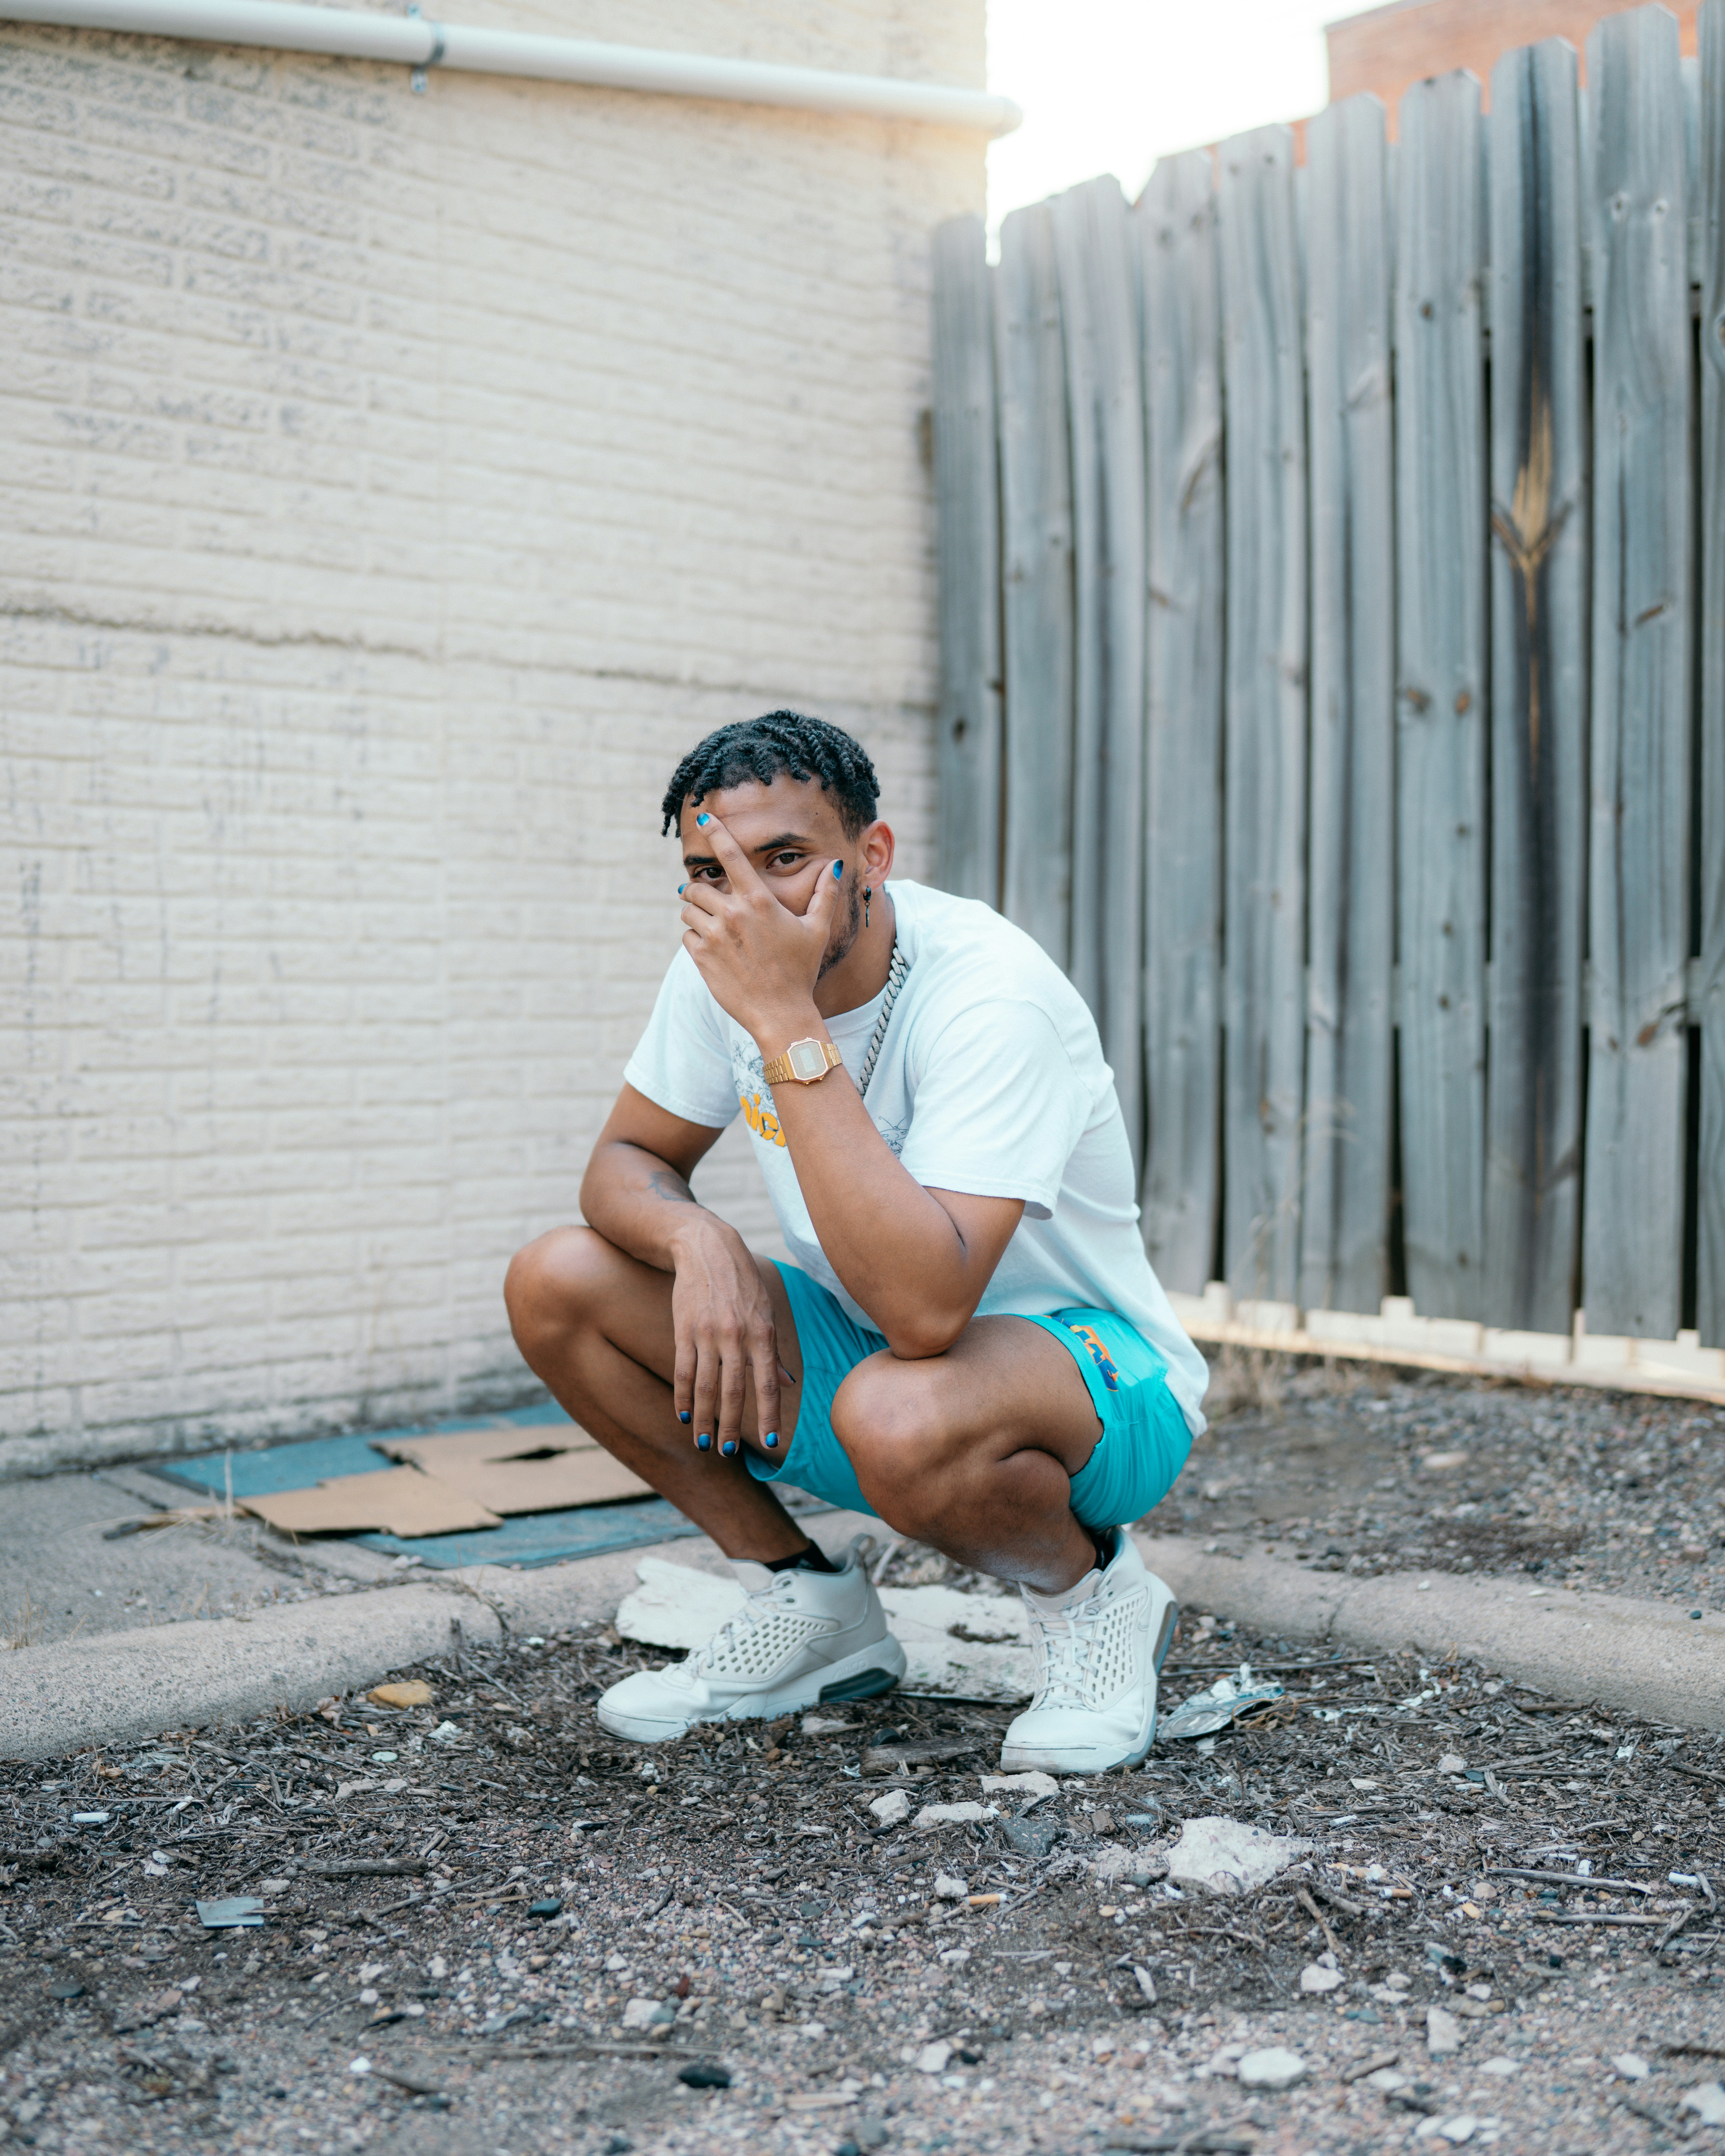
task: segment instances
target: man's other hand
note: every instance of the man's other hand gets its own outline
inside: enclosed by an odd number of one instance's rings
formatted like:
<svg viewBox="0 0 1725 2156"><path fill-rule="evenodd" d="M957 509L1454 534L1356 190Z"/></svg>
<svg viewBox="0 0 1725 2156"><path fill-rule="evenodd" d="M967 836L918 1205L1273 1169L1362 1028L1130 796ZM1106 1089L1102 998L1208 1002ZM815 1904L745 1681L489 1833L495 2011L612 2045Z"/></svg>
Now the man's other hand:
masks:
<svg viewBox="0 0 1725 2156"><path fill-rule="evenodd" d="M757 1430L764 1444L769 1432L777 1440L779 1414L780 1365L772 1305L755 1260L737 1232L708 1214L679 1234L675 1245L672 1307L675 1342L673 1394L678 1418L689 1424L695 1445L733 1458L740 1449L747 1378L753 1376Z"/></svg>

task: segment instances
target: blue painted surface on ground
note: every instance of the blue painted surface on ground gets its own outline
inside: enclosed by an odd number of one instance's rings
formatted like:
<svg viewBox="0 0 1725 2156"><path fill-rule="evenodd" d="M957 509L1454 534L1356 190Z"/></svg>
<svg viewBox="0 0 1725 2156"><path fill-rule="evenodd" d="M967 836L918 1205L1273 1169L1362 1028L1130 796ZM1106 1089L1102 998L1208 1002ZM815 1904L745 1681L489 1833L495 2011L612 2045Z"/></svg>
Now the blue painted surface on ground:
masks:
<svg viewBox="0 0 1725 2156"><path fill-rule="evenodd" d="M485 1563L533 1567L604 1551L644 1545L701 1532L669 1502L656 1497L506 1518L498 1528L407 1540L377 1532L345 1538L388 1554L413 1555L431 1568L453 1568ZM154 1473L203 1493L224 1494L228 1464L236 1499L308 1487L321 1481L387 1470L394 1464L377 1447L387 1442L501 1421L521 1426L567 1425L570 1419L554 1401L497 1415L470 1415L336 1438L291 1441L256 1450L214 1454L156 1463Z"/></svg>

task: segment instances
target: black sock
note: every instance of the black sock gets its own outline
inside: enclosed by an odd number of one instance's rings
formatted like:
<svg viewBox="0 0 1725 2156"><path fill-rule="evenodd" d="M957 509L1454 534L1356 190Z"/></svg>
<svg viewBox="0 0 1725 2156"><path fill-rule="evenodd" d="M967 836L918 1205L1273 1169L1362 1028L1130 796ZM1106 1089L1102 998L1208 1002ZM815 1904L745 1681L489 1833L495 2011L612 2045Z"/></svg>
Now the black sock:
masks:
<svg viewBox="0 0 1725 2156"><path fill-rule="evenodd" d="M800 1553L768 1563L768 1568L773 1573L783 1573L796 1569L803 1569L823 1573L836 1573L841 1568L834 1564L818 1547L810 1541Z"/></svg>
<svg viewBox="0 0 1725 2156"><path fill-rule="evenodd" d="M1100 1530L1087 1529L1096 1551L1099 1570L1106 1571L1117 1553L1117 1531L1111 1528Z"/></svg>

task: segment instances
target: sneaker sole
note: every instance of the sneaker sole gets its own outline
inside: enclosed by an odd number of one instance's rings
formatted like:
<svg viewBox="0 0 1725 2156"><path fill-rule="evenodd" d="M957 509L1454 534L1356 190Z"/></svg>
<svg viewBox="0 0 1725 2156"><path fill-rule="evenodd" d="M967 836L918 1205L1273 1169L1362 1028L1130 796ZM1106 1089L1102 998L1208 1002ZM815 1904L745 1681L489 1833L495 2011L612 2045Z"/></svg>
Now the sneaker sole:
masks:
<svg viewBox="0 0 1725 2156"><path fill-rule="evenodd" d="M771 1720L823 1704L873 1698L891 1691L901 1681L907 1666L902 1646L891 1636L823 1669L809 1671L784 1688L748 1696L724 1708L676 1722L648 1720L604 1711L603 1702L595 1708L596 1719L608 1732L629 1741L644 1743L673 1741L693 1727L730 1721Z"/></svg>
<svg viewBox="0 0 1725 2156"><path fill-rule="evenodd" d="M1003 1748L999 1761L1002 1772L1038 1770L1079 1774L1099 1774L1117 1767L1135 1767L1141 1764L1153 1748L1159 1716L1160 1676L1178 1621L1179 1606L1170 1591L1160 1622L1152 1656L1158 1682L1147 1731L1139 1744L1122 1754L1081 1759L1076 1752L1037 1751L1034 1748Z"/></svg>

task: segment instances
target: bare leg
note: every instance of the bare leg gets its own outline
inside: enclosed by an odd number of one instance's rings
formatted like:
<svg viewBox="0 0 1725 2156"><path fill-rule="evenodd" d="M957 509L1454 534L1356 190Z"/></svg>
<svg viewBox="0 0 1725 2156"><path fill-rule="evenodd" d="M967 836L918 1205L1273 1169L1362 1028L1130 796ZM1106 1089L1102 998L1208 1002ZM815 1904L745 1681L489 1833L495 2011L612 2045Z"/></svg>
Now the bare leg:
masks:
<svg viewBox="0 0 1725 2156"><path fill-rule="evenodd" d="M742 1452L732 1460L695 1449L691 1435L676 1419L670 1383L674 1363L671 1276L620 1251L590 1228L569 1226L542 1236L516 1254L504 1290L515 1337L524 1358L577 1423L705 1531L729 1557L768 1562L798 1553L809 1540L768 1488L748 1475ZM773 1306L780 1362L797 1382L783 1391L779 1426L787 1445L794 1432L803 1367L793 1322L777 1269L757 1260ZM742 1424L745 1444L758 1447L752 1383L749 1384Z"/></svg>
<svg viewBox="0 0 1725 2156"><path fill-rule="evenodd" d="M1070 1510L1070 1478L1089 1460L1101 1432L1087 1388L1070 1355L1042 1328L1019 1317L975 1318L946 1355L904 1362L883 1351L853 1368L834 1396L831 1420L870 1506L891 1526L987 1574L1055 1594L1076 1584L1096 1562L1095 1543Z"/></svg>

